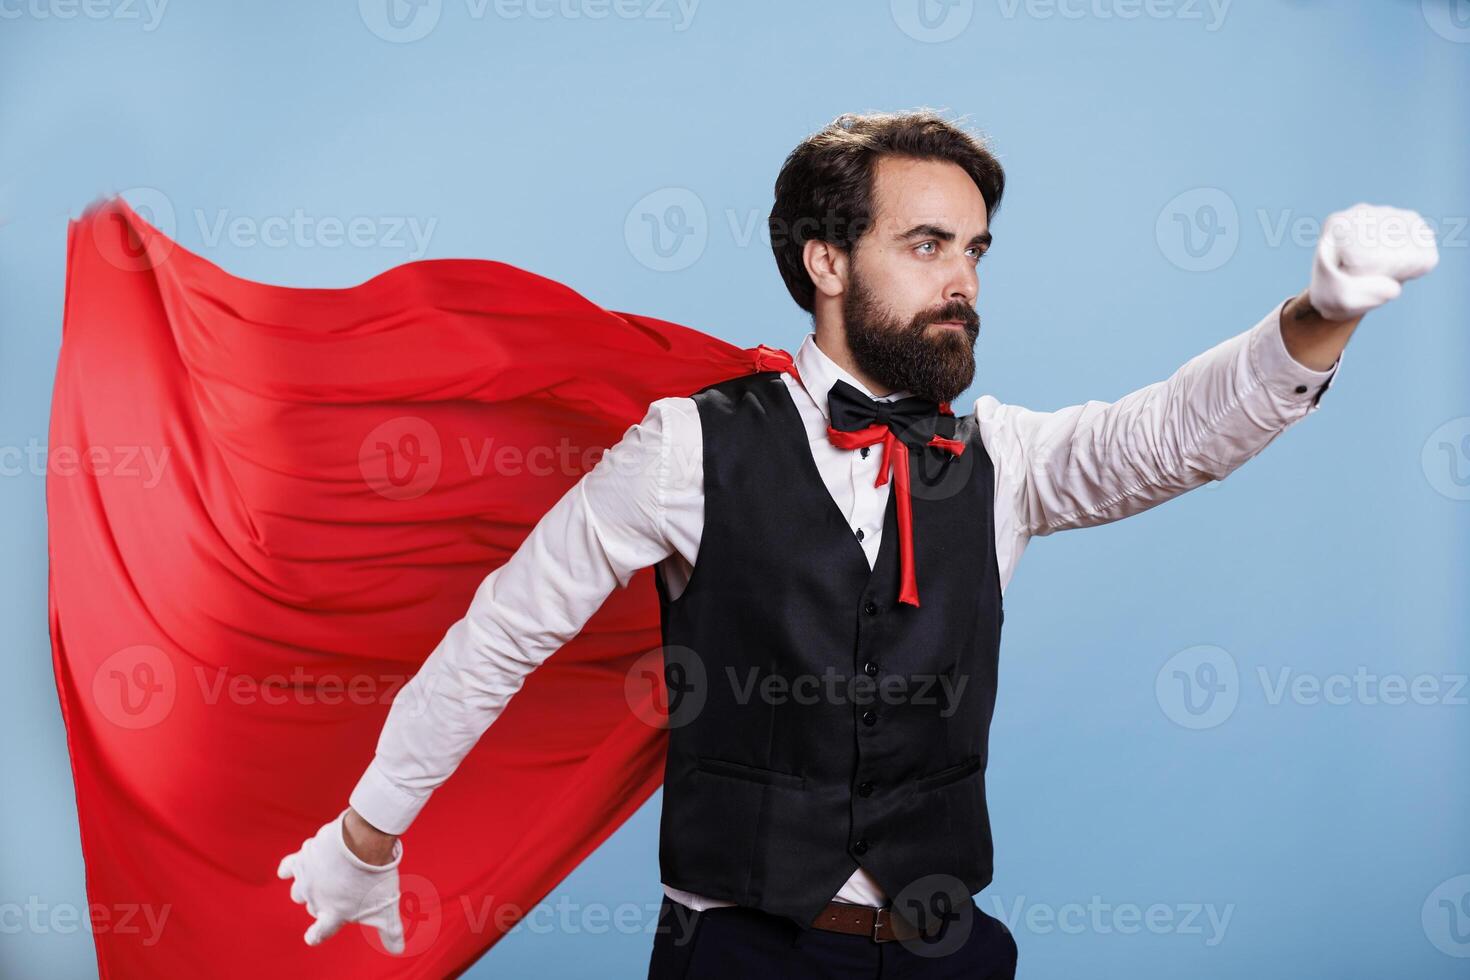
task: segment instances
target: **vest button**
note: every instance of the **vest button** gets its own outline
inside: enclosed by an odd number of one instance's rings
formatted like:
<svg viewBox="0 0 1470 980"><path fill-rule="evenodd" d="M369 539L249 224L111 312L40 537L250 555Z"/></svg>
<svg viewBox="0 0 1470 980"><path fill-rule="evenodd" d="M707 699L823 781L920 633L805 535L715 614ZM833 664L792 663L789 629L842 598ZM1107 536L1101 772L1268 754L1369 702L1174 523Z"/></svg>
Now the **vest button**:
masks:
<svg viewBox="0 0 1470 980"><path fill-rule="evenodd" d="M876 603L871 600L869 600L865 603L864 610L868 615L874 615L878 612Z"/></svg>
<svg viewBox="0 0 1470 980"><path fill-rule="evenodd" d="M875 724L877 720L877 713L870 709L864 712L861 717L862 720L865 725L871 726Z"/></svg>
<svg viewBox="0 0 1470 980"><path fill-rule="evenodd" d="M865 854L869 848L869 843L864 839L858 839L852 846L853 852L859 855Z"/></svg>
<svg viewBox="0 0 1470 980"><path fill-rule="evenodd" d="M856 536L859 541L864 540L864 531L861 527L856 530Z"/></svg>
<svg viewBox="0 0 1470 980"><path fill-rule="evenodd" d="M879 671L879 666L874 662L869 661L864 664L863 668L865 675L872 677L877 675Z"/></svg>
<svg viewBox="0 0 1470 980"><path fill-rule="evenodd" d="M860 796L867 797L871 795L874 789L874 784L870 781L865 781L860 783L857 789Z"/></svg>

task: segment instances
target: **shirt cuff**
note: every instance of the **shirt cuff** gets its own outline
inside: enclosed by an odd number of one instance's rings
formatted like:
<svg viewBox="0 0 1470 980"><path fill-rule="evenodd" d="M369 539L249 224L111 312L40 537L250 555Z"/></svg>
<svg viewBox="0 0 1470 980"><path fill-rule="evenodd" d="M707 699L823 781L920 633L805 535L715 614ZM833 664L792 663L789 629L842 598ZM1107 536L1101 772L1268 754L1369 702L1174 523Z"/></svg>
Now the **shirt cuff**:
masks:
<svg viewBox="0 0 1470 980"><path fill-rule="evenodd" d="M419 799L399 788L380 770L375 759L365 771L349 797L349 804L368 823L382 832L397 835L403 834L427 801L427 797Z"/></svg>
<svg viewBox="0 0 1470 980"><path fill-rule="evenodd" d="M1281 317L1284 307L1293 297L1289 297L1280 303L1253 329L1249 344L1249 355L1251 366L1257 377L1285 408L1300 410L1305 408L1305 415L1315 411L1321 396L1330 386L1341 364L1341 355L1327 370L1315 370L1300 363L1287 351L1281 331Z"/></svg>

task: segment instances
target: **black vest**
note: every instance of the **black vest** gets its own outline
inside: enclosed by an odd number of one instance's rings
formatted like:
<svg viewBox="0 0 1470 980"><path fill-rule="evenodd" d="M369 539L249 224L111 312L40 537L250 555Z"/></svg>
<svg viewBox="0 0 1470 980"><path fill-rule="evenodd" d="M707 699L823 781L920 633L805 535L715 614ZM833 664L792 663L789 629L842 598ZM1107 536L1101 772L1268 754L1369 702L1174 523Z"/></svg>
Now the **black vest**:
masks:
<svg viewBox="0 0 1470 980"><path fill-rule="evenodd" d="M899 552L895 491L889 493L880 550L871 570L860 543L819 475L800 416L780 371L761 371L712 384L694 393L703 432L704 524L697 560L685 590L672 602L660 575L657 581L670 704L659 855L662 880L673 887L783 915L807 927L859 864L894 898L917 881L964 905L992 880L992 844L984 787L1003 613L994 538L993 467L972 417L960 418L954 436L967 444L958 458L938 448L909 449L914 553L920 607L898 604Z"/></svg>

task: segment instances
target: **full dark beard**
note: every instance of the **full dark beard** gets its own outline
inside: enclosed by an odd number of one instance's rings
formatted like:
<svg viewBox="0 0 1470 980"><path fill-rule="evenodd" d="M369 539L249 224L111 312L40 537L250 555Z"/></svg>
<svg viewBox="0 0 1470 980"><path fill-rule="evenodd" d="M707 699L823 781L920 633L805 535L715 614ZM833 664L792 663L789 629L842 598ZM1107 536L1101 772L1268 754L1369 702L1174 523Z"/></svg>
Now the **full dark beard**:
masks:
<svg viewBox="0 0 1470 980"><path fill-rule="evenodd" d="M843 308L848 348L861 371L877 382L895 390L906 389L914 395L939 403L952 401L972 383L975 372L974 348L979 329L979 316L971 306L959 300L919 314L905 325L881 306L876 296L867 289L860 277L854 274L844 300ZM965 324L963 333L949 328L931 328L932 324L953 320Z"/></svg>

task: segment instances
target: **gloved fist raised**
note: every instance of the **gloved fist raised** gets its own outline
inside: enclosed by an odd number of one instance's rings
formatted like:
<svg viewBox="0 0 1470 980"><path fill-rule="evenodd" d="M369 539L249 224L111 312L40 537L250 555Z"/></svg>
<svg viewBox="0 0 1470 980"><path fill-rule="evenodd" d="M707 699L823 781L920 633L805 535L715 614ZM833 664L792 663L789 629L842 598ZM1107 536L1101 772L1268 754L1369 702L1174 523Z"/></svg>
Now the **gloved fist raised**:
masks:
<svg viewBox="0 0 1470 980"><path fill-rule="evenodd" d="M1438 255L1434 232L1417 212L1390 207L1359 204L1347 210L1331 214L1324 223L1316 251L1309 290L1310 303L1325 319L1339 321L1354 319L1400 295L1403 282L1425 275L1437 265Z"/></svg>
<svg viewBox="0 0 1470 980"><path fill-rule="evenodd" d="M401 840L395 840L392 860L383 865L367 864L350 851L344 837L345 808L337 817L322 826L314 836L305 840L300 849L281 860L277 872L279 878L292 880L290 895L292 901L304 905L315 920L303 936L307 944L315 946L332 936L347 922L357 922L366 927L375 927L383 945L390 953L399 954L404 950L404 930L399 910L400 894L397 867L401 861L403 850Z"/></svg>

